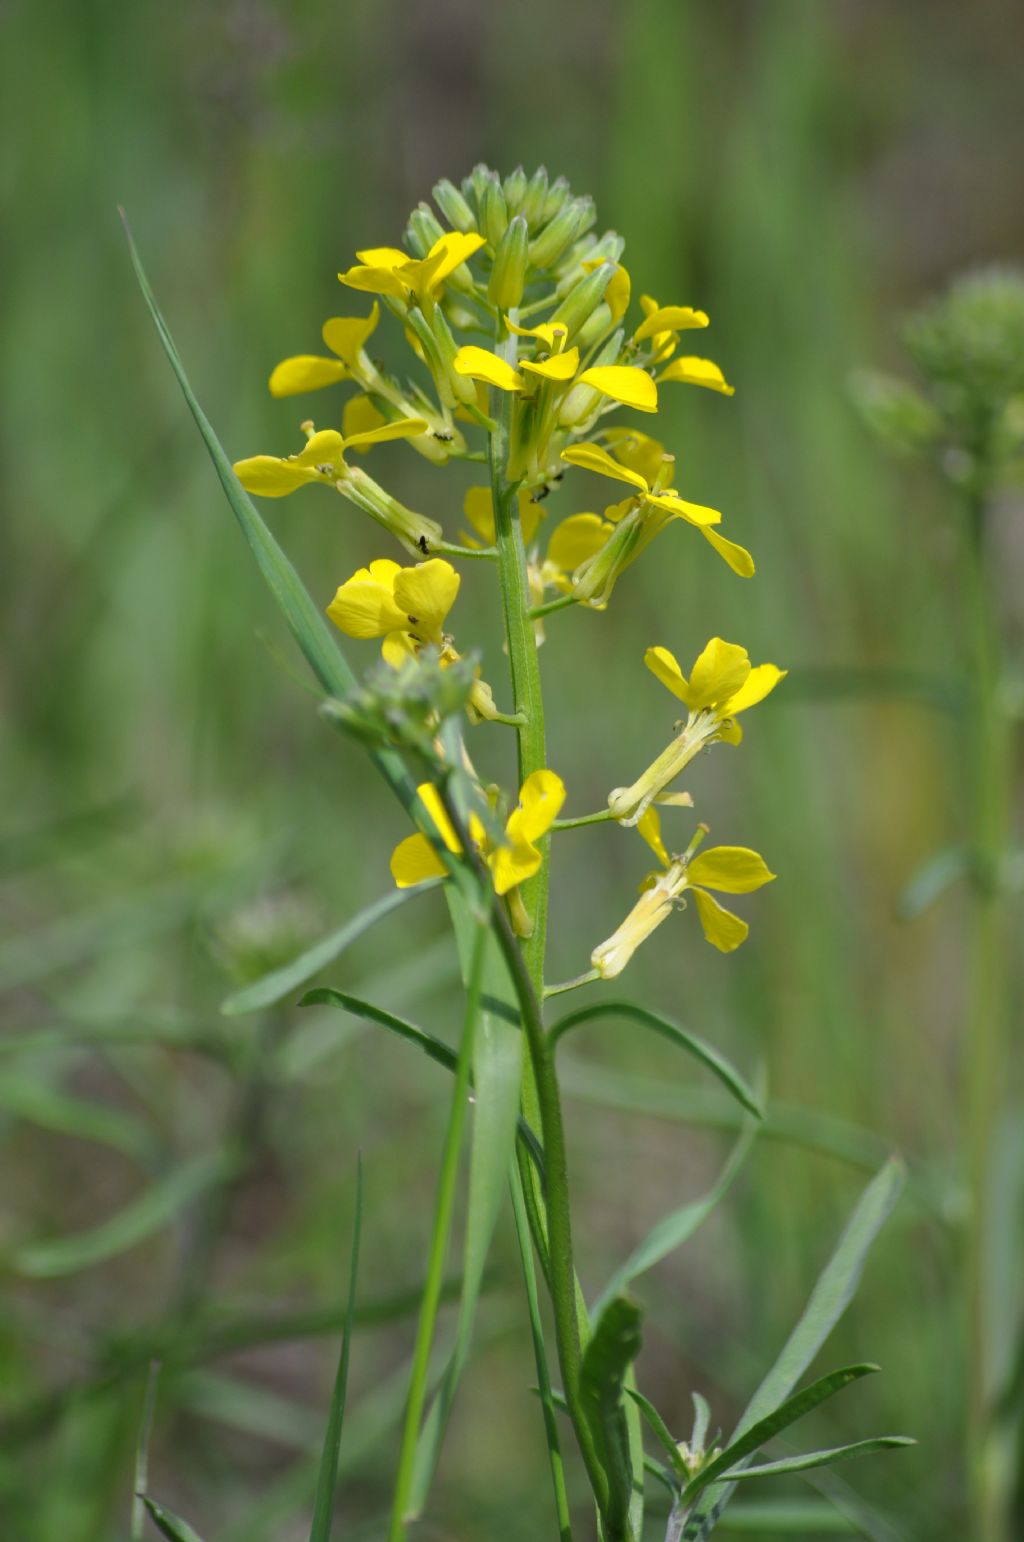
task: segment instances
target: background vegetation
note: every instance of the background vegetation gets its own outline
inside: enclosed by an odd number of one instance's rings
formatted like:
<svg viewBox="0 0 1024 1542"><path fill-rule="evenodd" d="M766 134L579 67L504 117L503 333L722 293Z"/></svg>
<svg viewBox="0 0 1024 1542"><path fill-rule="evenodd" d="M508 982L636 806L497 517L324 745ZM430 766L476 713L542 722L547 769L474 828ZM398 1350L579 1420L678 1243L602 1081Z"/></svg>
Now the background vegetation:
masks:
<svg viewBox="0 0 1024 1542"><path fill-rule="evenodd" d="M357 245L391 243L438 176L542 162L597 198L602 223L624 232L635 287L712 313L708 350L738 387L735 399L679 390L668 408L686 494L719 507L760 565L750 588L686 539L628 573L608 615L555 615L544 654L553 760L580 811L635 775L664 741L665 700L640 658L657 641L690 659L713 630L792 670L748 730L757 754L719 749L690 778L716 838L755 845L782 877L759 901L748 948L725 960L682 928L665 928L642 956L642 994L768 1076L774 1120L724 1209L650 1278L646 1387L683 1431L695 1386L727 1427L788 1331L866 1172L894 1145L911 1163L910 1190L879 1244L838 1348L886 1370L820 1425L830 1439L886 1428L918 1435L917 1451L853 1468L828 1489L877 1539L964 1537L964 1336L957 1273L966 894L953 888L917 919L900 917L900 899L921 863L963 835L958 574L947 506L926 474L887 465L850 406L847 377L862 362L900 362L896 318L968 263L1020 256L1023 214L1008 192L1024 148L1019 75L1024 19L1012 0L763 0L477 5L468 0L139 4L12 0L2 9L5 243L0 427L6 483L0 541L5 788L0 836L0 1136L3 1140L0 1532L20 1542L101 1542L125 1536L146 1360L165 1357L151 1462L155 1491L213 1542L281 1542L304 1535L341 1311L358 1147L364 1152L368 1220L342 1513L346 1536L371 1535L387 1498L445 1094L441 1072L343 1016L320 1010L222 1018L222 997L387 891L397 815L359 756L321 725L144 316L115 216L123 202L196 388L232 455L291 448L304 403L271 403L264 380L278 357L316 347L321 318L344 307L334 276ZM728 1108L622 1027L566 1052L581 1271L592 1292L661 1210L704 1192L730 1140ZM527 1334L504 1239L424 1536L535 1538L550 1522ZM436 895L385 923L324 976L450 1034L457 981ZM563 836L556 859L552 974L576 974L637 879L637 851L612 828ZM381 546L374 527L326 491L270 507L274 526L320 600ZM1024 522L1010 497L995 511L1001 603L1020 640ZM457 531L459 509L438 507L430 469L398 445L377 450L389 486ZM481 638L500 677L489 575L470 573L458 606L459 641ZM1005 1214L1020 1196L1020 1127L1005 1129ZM1007 1224L997 1283L1013 1280L1015 1231Z"/></svg>

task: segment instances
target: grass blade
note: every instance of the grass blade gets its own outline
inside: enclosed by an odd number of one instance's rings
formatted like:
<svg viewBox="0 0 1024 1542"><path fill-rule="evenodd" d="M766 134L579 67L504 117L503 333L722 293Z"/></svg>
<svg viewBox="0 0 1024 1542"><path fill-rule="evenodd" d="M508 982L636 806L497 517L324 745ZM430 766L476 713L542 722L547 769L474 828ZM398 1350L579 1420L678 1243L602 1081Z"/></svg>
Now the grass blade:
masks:
<svg viewBox="0 0 1024 1542"><path fill-rule="evenodd" d="M736 1466L743 1458L752 1454L782 1430L801 1418L820 1404L856 1381L879 1370L878 1365L863 1363L845 1367L827 1374L783 1402L771 1413L751 1426L725 1449L688 1483L683 1497L685 1502L692 1502L702 1490Z"/></svg>
<svg viewBox="0 0 1024 1542"><path fill-rule="evenodd" d="M691 1055L712 1072L749 1113L760 1119L764 1117L761 1105L739 1072L715 1049L703 1040L659 1013L625 1000L587 1005L569 1013L551 1027L550 1036L554 1043L571 1029L598 1018L612 1016L631 1018L654 1031Z"/></svg>
<svg viewBox="0 0 1024 1542"><path fill-rule="evenodd" d="M762 1477L777 1476L829 1465L855 1457L882 1450L914 1446L917 1442L911 1438L900 1436L884 1436L865 1439L838 1447L824 1449L755 1466L748 1467L730 1475L730 1482Z"/></svg>
<svg viewBox="0 0 1024 1542"><path fill-rule="evenodd" d="M152 1361L148 1370L136 1452L134 1475L134 1494L131 1512L130 1534L131 1542L142 1542L145 1516L145 1498L148 1487L148 1471L149 1449L155 1406L160 1367L158 1362Z"/></svg>
<svg viewBox="0 0 1024 1542"><path fill-rule="evenodd" d="M88 1231L28 1246L15 1253L10 1263L16 1272L34 1278L54 1278L70 1274L105 1261L128 1250L160 1230L182 1209L208 1188L221 1181L232 1169L232 1162L222 1153L202 1155L176 1168L121 1211Z"/></svg>
<svg viewBox="0 0 1024 1542"><path fill-rule="evenodd" d="M640 1409L642 1415L655 1437L668 1455L670 1464L678 1479L683 1483L689 1482L689 1472L683 1460L677 1444L662 1417L653 1404L635 1388L628 1388L628 1394Z"/></svg>
<svg viewBox="0 0 1024 1542"><path fill-rule="evenodd" d="M361 1154L357 1159L355 1211L351 1247L348 1297L342 1341L318 1476L309 1542L329 1542L333 1515L340 1447L346 1402L348 1371L353 1330L363 1206L363 1181Z"/></svg>
<svg viewBox="0 0 1024 1542"><path fill-rule="evenodd" d="M169 1510L159 1504L148 1496L142 1495L142 1502L157 1528L169 1542L203 1542L198 1533L186 1522Z"/></svg>
<svg viewBox="0 0 1024 1542"><path fill-rule="evenodd" d="M225 1016L234 1016L260 1010L281 1000L338 957L378 921L402 904L410 897L438 887L440 880L427 880L422 883L407 889L393 891L367 907L336 930L286 964L278 967L225 998L220 1009Z"/></svg>

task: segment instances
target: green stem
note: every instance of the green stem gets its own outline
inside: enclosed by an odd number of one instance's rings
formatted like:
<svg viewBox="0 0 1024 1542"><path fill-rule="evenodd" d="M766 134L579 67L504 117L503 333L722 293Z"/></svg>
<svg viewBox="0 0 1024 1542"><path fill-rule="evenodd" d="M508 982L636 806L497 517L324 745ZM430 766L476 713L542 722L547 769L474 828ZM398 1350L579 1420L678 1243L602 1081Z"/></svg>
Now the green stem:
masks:
<svg viewBox="0 0 1024 1542"><path fill-rule="evenodd" d="M474 1037L479 1013L487 928L481 923L476 927L468 976L465 1017L456 1070L454 1090L442 1158L426 1278L423 1291L389 1531L389 1542L402 1542L408 1525L406 1514L413 1481L417 1446L426 1397L430 1360L444 1280L444 1269L454 1206L459 1163L468 1109Z"/></svg>
<svg viewBox="0 0 1024 1542"><path fill-rule="evenodd" d="M993 1148L1002 1115L1001 1089L1006 1068L1005 1021L1008 958L1007 907L1000 872L1007 844L1010 818L1010 733L1000 697L1002 657L999 623L986 562L984 492L980 490L966 501L966 573L972 673L972 713L970 737L970 798L976 878L970 943L969 998L964 1070L966 1171L971 1200L965 1257L968 1348L967 1450L979 1542L1005 1542L1009 1534L1003 1485L993 1477L989 1440L994 1394L993 1334L987 1285L993 1238Z"/></svg>
<svg viewBox="0 0 1024 1542"><path fill-rule="evenodd" d="M578 828L612 820L616 818L609 807L591 814L562 820L555 820L551 827L553 831L558 831Z"/></svg>
<svg viewBox="0 0 1024 1542"><path fill-rule="evenodd" d="M576 596L572 594L564 594L552 600L533 607L529 612L530 621L536 620L570 606L578 603Z"/></svg>

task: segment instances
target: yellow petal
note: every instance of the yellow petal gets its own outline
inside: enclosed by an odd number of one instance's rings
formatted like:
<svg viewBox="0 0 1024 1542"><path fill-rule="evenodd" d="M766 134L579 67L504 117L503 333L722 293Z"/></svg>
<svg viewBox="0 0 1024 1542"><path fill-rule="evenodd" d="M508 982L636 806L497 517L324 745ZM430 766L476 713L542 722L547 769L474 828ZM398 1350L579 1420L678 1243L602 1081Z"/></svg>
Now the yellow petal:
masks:
<svg viewBox="0 0 1024 1542"><path fill-rule="evenodd" d="M522 327L513 323L510 319L506 318L506 323L510 331L517 336L532 337L539 339L549 351L557 351L564 343L568 334L568 327L563 323L541 323L534 327Z"/></svg>
<svg viewBox="0 0 1024 1542"><path fill-rule="evenodd" d="M376 265L354 265L345 272L337 274L341 283L358 291L390 296L404 300L408 292L408 286L404 284L393 269Z"/></svg>
<svg viewBox="0 0 1024 1542"><path fill-rule="evenodd" d="M463 510L468 521L487 546L495 545L496 535L491 489L485 486L473 486L468 489L464 497Z"/></svg>
<svg viewBox="0 0 1024 1542"><path fill-rule="evenodd" d="M381 657L392 669L400 669L409 659L417 657L417 647L412 637L406 631L394 631L387 634L383 640L381 648Z"/></svg>
<svg viewBox="0 0 1024 1542"><path fill-rule="evenodd" d="M634 428L626 427L614 427L605 430L602 437L608 447L622 464L642 477L652 487L667 463L671 464L674 460L659 441Z"/></svg>
<svg viewBox="0 0 1024 1542"><path fill-rule="evenodd" d="M609 365L591 367L580 376L580 384L587 384L627 406L649 412L657 412L657 387L653 379L644 370L634 366Z"/></svg>
<svg viewBox="0 0 1024 1542"><path fill-rule="evenodd" d="M415 566L401 569L394 579L394 603L408 619L405 625L416 634L437 637L459 590L460 576L449 562L439 558L434 558Z"/></svg>
<svg viewBox="0 0 1024 1542"><path fill-rule="evenodd" d="M299 355L282 360L274 369L268 381L270 393L277 398L285 397L325 387L346 378L347 370L345 364L338 360L310 355Z"/></svg>
<svg viewBox="0 0 1024 1542"><path fill-rule="evenodd" d="M566 790L562 779L549 768L533 772L524 782L520 791L519 806L511 815L507 824L507 832L534 842L546 833L557 816L565 800Z"/></svg>
<svg viewBox="0 0 1024 1542"><path fill-rule="evenodd" d="M648 648L644 655L644 663L660 682L678 698L688 704L689 685L674 655L668 649L658 646Z"/></svg>
<svg viewBox="0 0 1024 1542"><path fill-rule="evenodd" d="M692 524L703 527L719 523L722 517L720 511L682 499L676 493L667 493L654 496L649 501L656 506Z"/></svg>
<svg viewBox="0 0 1024 1542"><path fill-rule="evenodd" d="M634 341L641 342L662 331L677 332L682 330L707 327L710 322L706 312L689 307L675 306L656 307L649 309L645 305L646 317L634 334Z"/></svg>
<svg viewBox="0 0 1024 1542"><path fill-rule="evenodd" d="M429 841L422 833L416 833L403 839L394 850L390 860L390 870L396 886L401 889L411 887L428 879L444 876L447 871L442 860Z"/></svg>
<svg viewBox="0 0 1024 1542"><path fill-rule="evenodd" d="M264 497L278 497L287 495L309 482L320 480L316 470L299 465L296 461L265 455L260 455L236 462L233 468L242 485L248 492Z"/></svg>
<svg viewBox="0 0 1024 1542"><path fill-rule="evenodd" d="M727 384L720 368L710 360L691 356L686 356L672 360L658 376L659 381L666 382L675 381L694 384L708 388L729 396L733 395L735 388Z"/></svg>
<svg viewBox="0 0 1024 1542"><path fill-rule="evenodd" d="M412 260L409 253L405 250L386 246L357 250L356 255L360 263L370 266L378 267L392 270L407 264Z"/></svg>
<svg viewBox="0 0 1024 1542"><path fill-rule="evenodd" d="M344 634L357 638L383 637L390 633L408 629L408 618L395 602L393 593L396 578L402 571L400 565L388 559L379 559L366 568L360 569L336 591L335 597L327 608L328 615Z"/></svg>
<svg viewBox="0 0 1024 1542"><path fill-rule="evenodd" d="M762 664L752 669L745 683L728 701L727 708L730 715L743 711L763 700L788 673L772 664Z"/></svg>
<svg viewBox="0 0 1024 1542"><path fill-rule="evenodd" d="M759 854L748 848L729 846L722 846L699 852L689 864L687 875L690 882L707 886L721 892L736 894L754 891L775 878Z"/></svg>
<svg viewBox="0 0 1024 1542"><path fill-rule="evenodd" d="M725 702L739 691L752 671L747 650L738 645L728 644L717 636L710 640L693 665L686 701L693 712L707 707Z"/></svg>
<svg viewBox="0 0 1024 1542"><path fill-rule="evenodd" d="M728 953L739 947L749 934L749 927L747 923L719 904L714 897L702 889L696 888L692 891L705 939L722 952Z"/></svg>
<svg viewBox="0 0 1024 1542"><path fill-rule="evenodd" d="M367 446L377 443L398 439L415 437L427 431L429 425L421 418L410 417L389 421L383 421L379 426L359 432L344 440L344 448Z"/></svg>
<svg viewBox="0 0 1024 1542"><path fill-rule="evenodd" d="M360 449L361 443L359 437L383 425L387 421L368 395L360 393L348 400L344 406L342 418L342 434L347 446ZM353 446L353 440L359 441Z"/></svg>
<svg viewBox="0 0 1024 1542"><path fill-rule="evenodd" d="M631 291L631 281L627 269L620 264L616 269L605 291L604 300L610 307L613 325L617 325L624 315L629 306Z"/></svg>
<svg viewBox="0 0 1024 1542"><path fill-rule="evenodd" d="M561 459L565 462L632 485L645 493L649 492L648 484L644 477L622 465L606 451L593 443L585 443L572 446L561 452Z"/></svg>
<svg viewBox="0 0 1024 1542"><path fill-rule="evenodd" d="M524 383L522 377L509 363L490 351L474 345L459 348L454 360L454 370L461 375L482 381L504 391L522 391Z"/></svg>
<svg viewBox="0 0 1024 1542"><path fill-rule="evenodd" d="M425 783L418 786L417 791L421 801L425 808L429 820L450 852L457 854L461 852L462 848L460 843L442 802L436 787L430 783ZM471 835L473 833L471 820Z"/></svg>
<svg viewBox="0 0 1024 1542"><path fill-rule="evenodd" d="M564 519L552 532L547 549L546 560L562 571L571 572L601 549L613 529L613 525L594 513L580 513Z"/></svg>
<svg viewBox="0 0 1024 1542"><path fill-rule="evenodd" d="M563 352L554 354L546 360L538 363L525 360L519 360L519 369L551 381L566 382L574 377L579 365L579 350L577 346Z"/></svg>
<svg viewBox="0 0 1024 1542"><path fill-rule="evenodd" d="M477 233L450 232L441 236L429 250L427 261L441 259L434 276L435 285L444 281L453 271L477 252L485 243L485 238Z"/></svg>
<svg viewBox="0 0 1024 1542"><path fill-rule="evenodd" d="M334 317L325 322L321 332L325 345L349 365L354 366L368 339L378 325L380 314L380 304L375 301L368 317Z"/></svg>
<svg viewBox="0 0 1024 1542"><path fill-rule="evenodd" d="M338 474L344 467L344 442L340 433L335 430L322 430L312 434L301 452L294 459L296 465L319 469L325 474Z"/></svg>
<svg viewBox="0 0 1024 1542"><path fill-rule="evenodd" d="M665 868L670 866L670 858L661 835L660 816L652 804L640 818L637 822L636 827L637 831L653 851Z"/></svg>
<svg viewBox="0 0 1024 1542"><path fill-rule="evenodd" d="M702 526L701 533L738 576L751 577L755 574L755 565L751 554L743 547L726 539L712 529Z"/></svg>

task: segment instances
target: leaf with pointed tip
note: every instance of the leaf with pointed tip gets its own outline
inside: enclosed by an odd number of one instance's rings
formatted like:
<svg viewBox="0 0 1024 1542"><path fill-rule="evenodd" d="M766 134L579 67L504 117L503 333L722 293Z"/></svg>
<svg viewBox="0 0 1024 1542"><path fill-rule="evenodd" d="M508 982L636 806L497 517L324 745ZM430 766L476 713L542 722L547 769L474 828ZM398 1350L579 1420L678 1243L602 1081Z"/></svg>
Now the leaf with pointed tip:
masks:
<svg viewBox="0 0 1024 1542"><path fill-rule="evenodd" d="M671 1467L682 1484L689 1482L690 1474L679 1450L678 1446L661 1415L652 1403L636 1389L628 1388L628 1394L640 1409L642 1415L655 1437L668 1455Z"/></svg>
<svg viewBox="0 0 1024 1542"><path fill-rule="evenodd" d="M624 1404L625 1377L640 1351L642 1314L638 1305L623 1295L611 1300L595 1324L584 1352L580 1369L579 1395L608 1479L609 1497L606 1531L610 1537L627 1537L632 1487L632 1466Z"/></svg>
<svg viewBox="0 0 1024 1542"><path fill-rule="evenodd" d="M690 1444L692 1450L696 1451L704 1449L710 1424L710 1408L706 1399L699 1393L695 1391L691 1395L694 1408L694 1422L691 1435Z"/></svg>
<svg viewBox="0 0 1024 1542"><path fill-rule="evenodd" d="M142 1502L157 1528L169 1542L203 1542L197 1532L186 1522L148 1496L142 1495Z"/></svg>
<svg viewBox="0 0 1024 1542"><path fill-rule="evenodd" d="M911 1447L918 1443L912 1438L900 1436L884 1436L870 1438L837 1447L820 1450L755 1466L747 1467L729 1475L730 1482L766 1477L778 1476L828 1465L881 1450Z"/></svg>

